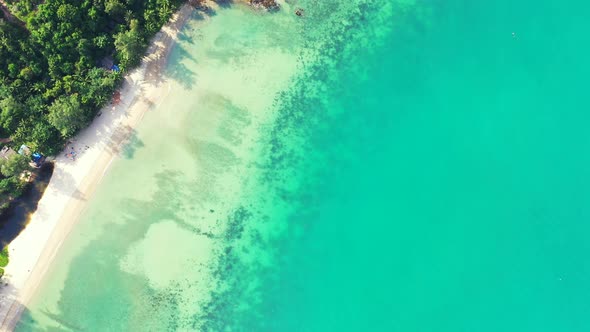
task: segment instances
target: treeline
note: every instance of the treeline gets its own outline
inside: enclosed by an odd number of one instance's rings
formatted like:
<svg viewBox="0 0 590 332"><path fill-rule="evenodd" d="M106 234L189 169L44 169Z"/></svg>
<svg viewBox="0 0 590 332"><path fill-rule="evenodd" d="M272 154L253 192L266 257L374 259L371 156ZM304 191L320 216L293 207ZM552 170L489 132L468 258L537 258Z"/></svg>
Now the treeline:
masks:
<svg viewBox="0 0 590 332"><path fill-rule="evenodd" d="M22 144L28 145L32 150L48 155L58 154L63 148L65 141L90 123L100 108L110 101L121 78L121 72L113 71L106 64L113 62L123 71L138 64L147 46L148 39L164 25L183 1L176 0L4 0L11 14L18 18L9 20L0 10L0 139L12 138L11 145L16 149ZM0 202L14 186L2 181L9 172L0 172Z"/></svg>
<svg viewBox="0 0 590 332"><path fill-rule="evenodd" d="M16 145L27 144L34 150L47 154L54 154L61 150L64 141L89 123L99 108L109 102L121 74L100 66L110 57L124 70L137 64L146 48L148 39L167 21L180 4L182 0L21 0L8 0L8 6L12 13L24 22L23 26L3 19L0 23L0 137L11 137Z"/></svg>

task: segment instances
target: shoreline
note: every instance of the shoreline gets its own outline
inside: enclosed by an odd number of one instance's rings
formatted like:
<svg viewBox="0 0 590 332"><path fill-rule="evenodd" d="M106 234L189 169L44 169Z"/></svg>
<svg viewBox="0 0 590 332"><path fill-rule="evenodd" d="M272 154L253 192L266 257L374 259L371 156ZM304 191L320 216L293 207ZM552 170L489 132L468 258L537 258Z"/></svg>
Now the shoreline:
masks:
<svg viewBox="0 0 590 332"><path fill-rule="evenodd" d="M79 133L56 158L54 173L29 223L8 247L10 258L0 285L0 331L12 331L16 326L22 313L38 287L61 245L72 229L98 185L146 112L154 107L162 96L167 93L167 81L162 76L169 55L175 44L179 32L192 15L194 8L188 3L181 6L171 19L152 39L140 66L126 75L120 89L121 99L118 105L109 104L102 109L90 125ZM63 153L72 149L79 155L73 162Z"/></svg>

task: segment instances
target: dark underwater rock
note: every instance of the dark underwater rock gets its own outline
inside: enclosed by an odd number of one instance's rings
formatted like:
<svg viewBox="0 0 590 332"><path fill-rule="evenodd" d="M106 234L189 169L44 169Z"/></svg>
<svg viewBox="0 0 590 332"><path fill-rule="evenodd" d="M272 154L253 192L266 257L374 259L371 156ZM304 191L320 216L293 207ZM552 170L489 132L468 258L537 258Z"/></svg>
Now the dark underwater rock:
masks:
<svg viewBox="0 0 590 332"><path fill-rule="evenodd" d="M274 11L279 10L280 7L278 3L274 0L250 0L250 4L255 7L262 7L270 11Z"/></svg>

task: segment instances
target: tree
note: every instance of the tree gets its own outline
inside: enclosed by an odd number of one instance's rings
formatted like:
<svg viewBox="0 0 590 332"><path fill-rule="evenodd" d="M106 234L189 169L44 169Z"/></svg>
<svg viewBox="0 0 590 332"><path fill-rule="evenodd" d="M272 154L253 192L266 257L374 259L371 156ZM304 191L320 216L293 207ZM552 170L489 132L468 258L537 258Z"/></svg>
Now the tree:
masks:
<svg viewBox="0 0 590 332"><path fill-rule="evenodd" d="M109 40L107 36L103 34L98 36L93 39L93 42L96 47L100 49L105 49L109 44Z"/></svg>
<svg viewBox="0 0 590 332"><path fill-rule="evenodd" d="M115 90L118 75L114 72L110 72L97 68L93 68L87 72L86 80L78 83L77 89L81 92L80 99L83 104L91 105L97 108L104 106L111 98L114 88Z"/></svg>
<svg viewBox="0 0 590 332"><path fill-rule="evenodd" d="M26 116L25 109L13 96L8 96L10 97L0 100L0 126L9 133L14 132L17 128L19 122L22 118Z"/></svg>
<svg viewBox="0 0 590 332"><path fill-rule="evenodd" d="M32 150L42 152L42 153L51 155L59 153L64 141L57 129L50 124L44 119L35 122L29 134L27 143Z"/></svg>
<svg viewBox="0 0 590 332"><path fill-rule="evenodd" d="M17 177L24 171L30 169L28 158L19 154L13 154L8 160L4 161L0 167L0 173L6 177Z"/></svg>
<svg viewBox="0 0 590 332"><path fill-rule="evenodd" d="M85 110L81 106L78 98L78 94L74 94L67 96L62 96L55 100L48 109L49 113L47 117L49 123L57 129L61 134L65 138L73 136L77 131L85 126L89 120Z"/></svg>
<svg viewBox="0 0 590 332"><path fill-rule="evenodd" d="M10 178L5 178L0 180L0 194L9 195L9 196L16 197L21 195L24 186L23 185L19 179L15 177L8 177ZM0 195L0 202L1 200L2 196ZM0 208L0 213L2 210L2 208Z"/></svg>
<svg viewBox="0 0 590 332"><path fill-rule="evenodd" d="M115 16L120 16L124 14L125 10L125 6L118 0L107 0L105 4L105 12L110 15Z"/></svg>
<svg viewBox="0 0 590 332"><path fill-rule="evenodd" d="M115 37L115 41L114 42L118 57L122 66L125 68L138 64L144 50L146 46L146 42L140 30L138 20L131 20L130 25L130 30L118 33Z"/></svg>

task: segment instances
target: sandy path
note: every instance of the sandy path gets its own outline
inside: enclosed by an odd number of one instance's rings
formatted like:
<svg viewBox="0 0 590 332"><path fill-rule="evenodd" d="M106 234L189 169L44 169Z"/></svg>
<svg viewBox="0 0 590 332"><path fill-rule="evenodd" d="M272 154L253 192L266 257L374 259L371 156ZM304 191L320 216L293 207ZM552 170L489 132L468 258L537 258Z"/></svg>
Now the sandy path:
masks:
<svg viewBox="0 0 590 332"><path fill-rule="evenodd" d="M167 84L162 74L168 56L180 29L190 17L194 7L185 4L166 26L153 39L146 56L140 67L126 76L121 92L121 100L118 106L109 105L102 110L102 114L86 129L80 133L66 149L66 151L76 150L78 157L74 162L61 153L56 159L54 172L49 184L28 226L9 246L10 262L6 268L0 291L0 318L2 322L0 330L9 331L14 329L22 312L34 293L63 241L69 233L96 187L100 182L110 164L132 133L134 128L144 115L167 91Z"/></svg>

